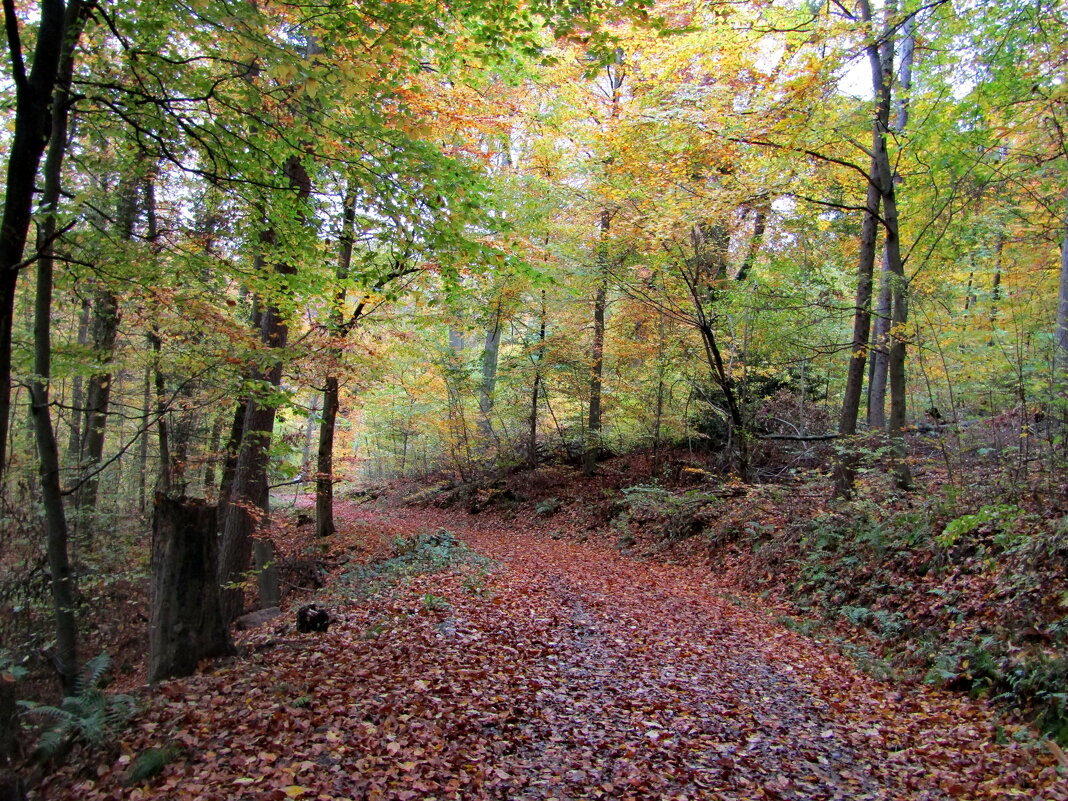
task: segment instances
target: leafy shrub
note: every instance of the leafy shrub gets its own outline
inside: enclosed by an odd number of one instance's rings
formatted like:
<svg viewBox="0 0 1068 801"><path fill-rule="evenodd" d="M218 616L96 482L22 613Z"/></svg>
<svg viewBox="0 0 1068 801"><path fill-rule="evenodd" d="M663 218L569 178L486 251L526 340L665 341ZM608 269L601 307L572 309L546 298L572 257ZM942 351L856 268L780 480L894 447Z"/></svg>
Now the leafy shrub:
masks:
<svg viewBox="0 0 1068 801"><path fill-rule="evenodd" d="M715 515L722 503L721 499L709 493L696 490L676 494L656 484L643 484L622 489L623 501L623 511L616 517L614 524L621 529L628 529L632 522L642 526L657 539L668 540L679 540L700 533Z"/></svg>
<svg viewBox="0 0 1068 801"><path fill-rule="evenodd" d="M110 663L110 657L104 652L86 663L76 683L74 694L64 698L58 707L38 704L30 701L19 701L20 705L27 710L28 715L43 722L45 726L37 745L38 752L45 758L53 756L74 742L82 742L92 746L102 746L123 728L135 711L135 701L131 696L122 694L108 695L101 688L101 681Z"/></svg>
<svg viewBox="0 0 1068 801"><path fill-rule="evenodd" d="M937 538L937 542L944 547L952 547L961 537L972 534L986 527L992 528L1004 534L1010 530L1012 523L1016 521L1021 513L1019 507L1009 504L995 504L981 507L976 513L963 515L949 522ZM1011 542L1007 540L1000 544L1007 545Z"/></svg>

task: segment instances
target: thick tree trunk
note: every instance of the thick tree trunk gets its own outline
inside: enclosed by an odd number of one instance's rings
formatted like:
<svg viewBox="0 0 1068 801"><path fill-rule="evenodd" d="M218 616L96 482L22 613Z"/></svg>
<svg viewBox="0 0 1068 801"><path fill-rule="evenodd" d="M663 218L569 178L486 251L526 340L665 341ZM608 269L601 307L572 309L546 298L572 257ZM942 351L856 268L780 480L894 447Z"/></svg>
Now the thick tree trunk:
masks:
<svg viewBox="0 0 1068 801"><path fill-rule="evenodd" d="M241 442L234 471L220 544L218 571L219 582L223 587L221 603L224 620L229 623L241 613L243 605L243 582L252 554L253 539L262 529L262 525L269 512L269 489L268 482L269 450L275 422L276 406L263 398L253 396L248 399ZM269 361L266 366L258 365L252 370L251 383L272 392L280 386L283 368L280 354L288 344L288 327L281 310L271 304L259 316L259 339L268 349ZM283 172L300 201L304 201L311 195L311 180L297 156L291 156L285 163ZM290 264L278 263L273 270L277 276L291 276L296 270ZM277 567L270 565L261 569L274 572ZM273 232L267 232L267 239L273 239Z"/></svg>
<svg viewBox="0 0 1068 801"><path fill-rule="evenodd" d="M11 406L11 366L14 305L18 276L21 269L30 226L35 185L41 160L53 129L53 98L60 72L62 59L69 51L72 63L78 20L82 7L80 0L71 0L68 7L60 0L42 0L38 5L40 15L31 69L26 74L14 0L4 0L3 6L9 56L13 66L11 79L15 87L15 116L5 184L3 214L0 220L0 479L5 471Z"/></svg>
<svg viewBox="0 0 1068 801"><path fill-rule="evenodd" d="M243 584L252 554L252 542L268 511L268 483L269 449L275 421L276 406L257 398L250 398L247 402L240 446L237 457L221 539L218 567L218 578L223 587L221 600L224 619L229 622L241 614L243 607ZM262 314L260 339L272 349L284 348L288 338L288 329L278 310L272 307ZM250 380L267 390L280 386L282 363L278 361L265 369L256 368Z"/></svg>
<svg viewBox="0 0 1068 801"><path fill-rule="evenodd" d="M195 499L173 499L159 492L155 501L152 548L152 591L150 621L149 681L154 683L169 677L179 677L193 673L201 660L225 656L234 651L222 616L216 572L216 507Z"/></svg>

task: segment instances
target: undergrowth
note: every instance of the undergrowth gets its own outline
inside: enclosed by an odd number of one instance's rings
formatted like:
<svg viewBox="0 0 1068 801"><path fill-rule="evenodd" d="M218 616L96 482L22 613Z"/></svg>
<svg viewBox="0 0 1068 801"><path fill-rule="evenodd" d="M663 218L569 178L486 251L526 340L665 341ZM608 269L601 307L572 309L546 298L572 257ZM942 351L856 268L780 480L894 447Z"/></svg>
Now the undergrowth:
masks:
<svg viewBox="0 0 1068 801"><path fill-rule="evenodd" d="M495 567L494 561L472 550L445 528L433 532L426 532L408 537L399 537L394 540L391 557L360 566L342 576L342 582L353 589L357 597L366 598L385 592L395 585L413 577L444 572L461 574L463 586L471 593L482 594L486 580Z"/></svg>

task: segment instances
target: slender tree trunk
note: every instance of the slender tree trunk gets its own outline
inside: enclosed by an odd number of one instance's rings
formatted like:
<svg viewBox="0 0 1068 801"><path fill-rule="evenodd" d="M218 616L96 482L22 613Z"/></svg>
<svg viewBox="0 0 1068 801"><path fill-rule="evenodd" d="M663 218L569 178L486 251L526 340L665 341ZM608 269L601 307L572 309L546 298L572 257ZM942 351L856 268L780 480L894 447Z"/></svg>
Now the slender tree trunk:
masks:
<svg viewBox="0 0 1068 801"><path fill-rule="evenodd" d="M69 90L74 64L74 55L80 33L77 4L73 3L66 27L56 83L55 101L52 107L51 139L44 169L43 218L38 231L40 256L37 267L34 332L34 376L30 386L31 410L40 465L42 504L45 518L47 554L50 569L56 640L55 664L64 690L68 695L74 692L77 673L75 601L76 594L69 556L68 530L61 489L59 451L50 412L51 326L55 240L57 236L56 216L61 192L62 167L67 143L69 111ZM5 2L5 15L11 10Z"/></svg>
<svg viewBox="0 0 1068 801"><path fill-rule="evenodd" d="M245 419L248 406L248 398L242 398L235 408L226 445L223 451L224 456L218 496L219 500L217 512L218 516L218 528L222 530L229 512L229 506L244 429Z"/></svg>
<svg viewBox="0 0 1068 801"><path fill-rule="evenodd" d="M216 479L216 470L219 460L222 433L225 423L225 417L220 414L216 414L213 419L209 437L209 447L207 457L205 461L203 481L205 492L209 497L214 496L217 490Z"/></svg>
<svg viewBox="0 0 1068 801"><path fill-rule="evenodd" d="M141 430L139 441L139 464L138 491L139 509L143 515L147 510L147 499L149 448L149 421L152 410L152 367L146 367L143 379Z"/></svg>
<svg viewBox="0 0 1068 801"><path fill-rule="evenodd" d="M1059 288L1055 338L1056 351L1057 381L1063 386L1068 386L1068 208L1066 208L1064 236L1061 249ZM1068 192L1065 199L1068 201Z"/></svg>
<svg viewBox="0 0 1068 801"><path fill-rule="evenodd" d="M765 206L761 205L755 209L754 226L748 250L742 265L736 277L736 281L744 281L748 276L755 262L765 235L767 211Z"/></svg>
<svg viewBox="0 0 1068 801"><path fill-rule="evenodd" d="M889 339L892 311L892 284L889 251L884 247L880 285L873 327L871 369L869 379L868 423L870 428L881 429L886 428L886 395L889 361ZM915 16L911 16L902 24L900 43L900 62L896 84L898 92L895 118L892 129L896 134L902 134L907 127L913 64L915 35ZM892 178L897 183L897 175Z"/></svg>
<svg viewBox="0 0 1068 801"><path fill-rule="evenodd" d="M873 162L866 197L866 204L861 234L860 254L858 263L856 301L851 353L838 429L844 451L838 455L835 472L836 495L846 498L852 494L857 468L857 457L851 450L850 439L856 432L861 400L871 324L871 306L878 220L881 196L874 177L875 166Z"/></svg>
<svg viewBox="0 0 1068 801"><path fill-rule="evenodd" d="M316 470L316 535L320 537L332 536L336 531L333 503L334 474L333 465L337 416L339 412L340 388L338 376L331 374L326 377L323 391L322 416L320 423ZM350 190L343 200L343 216L338 265L336 273L339 288L335 294L330 327L334 337L344 334L343 307L346 297L345 283L348 278L351 266L355 228L355 197ZM342 355L340 348L335 348L332 355L335 363L339 365Z"/></svg>
<svg viewBox="0 0 1068 801"><path fill-rule="evenodd" d="M492 420L492 413L494 402L494 391L497 375L502 328L503 306L503 295L499 297L494 314L486 333L482 364L481 381L479 388L479 405L480 413L479 426L480 434L484 444L488 445L493 435Z"/></svg>
<svg viewBox="0 0 1068 801"><path fill-rule="evenodd" d="M598 275L599 279L594 300L594 324L591 359L590 395L586 441L583 458L583 465L586 475L593 475L602 449L602 405L603 359L609 263L607 248L607 236L610 224L610 214L607 209L601 212L599 225L601 240L598 253Z"/></svg>
<svg viewBox="0 0 1068 801"><path fill-rule="evenodd" d="M874 313L868 395L868 426L873 429L883 429L886 425L886 393L889 361L888 340L891 312L891 282L885 250L880 275L880 283Z"/></svg>
<svg viewBox="0 0 1068 801"><path fill-rule="evenodd" d="M839 425L841 444L845 451L839 455L836 465L835 488L837 496L846 497L852 494L857 468L857 455L852 452L849 439L855 434L861 401L871 325L871 304L879 211L886 198L882 178L886 155L886 132L889 125L893 55L893 36L887 35L877 41L873 33L873 39L866 48L871 68L875 101L875 107L872 131L873 145L861 238L854 329L847 379ZM863 19L871 26L871 10L868 0L860 0ZM891 2L886 12L891 15L895 7ZM899 245L897 254L900 265Z"/></svg>
<svg viewBox="0 0 1068 801"><path fill-rule="evenodd" d="M339 382L336 376L327 376L324 388L322 418L320 423L317 459L316 492L316 535L322 537L330 536L337 532L333 512L333 454L337 415L339 410Z"/></svg>
<svg viewBox="0 0 1068 801"><path fill-rule="evenodd" d="M546 292L542 289L541 296L540 320L537 350L533 357L535 372L531 396L531 403L528 427L528 463L531 469L535 468L538 462L537 447L537 441L539 397L542 380L541 364L544 358L544 344L546 332Z"/></svg>
<svg viewBox="0 0 1068 801"><path fill-rule="evenodd" d="M91 519L95 506L99 480L96 471L103 454L112 383L112 375L109 369L119 325L120 313L117 296L107 290L101 290L96 295L93 305L93 319L91 327L91 340L94 352L105 367L105 372L97 373L90 377L85 396L85 420L80 451L83 470L86 476L74 499L80 525L91 525Z"/></svg>
<svg viewBox="0 0 1068 801"><path fill-rule="evenodd" d="M81 375L75 375L72 380L70 427L67 454L67 459L69 463L77 464L81 462L82 425L85 408L83 379ZM81 309L77 334L77 344L80 350L87 348L89 340L89 330L92 306L88 300L83 300Z"/></svg>
<svg viewBox="0 0 1068 801"><path fill-rule="evenodd" d="M38 6L40 15L30 72L26 73L14 0L3 0L4 21L15 89L15 116L4 191L3 215L0 219L0 479L5 471L11 407L11 365L15 296L18 277L21 270L30 226L35 185L41 160L53 129L53 98L61 65L61 57L70 52L72 61L82 3L78 0L71 0L68 7L60 0L42 0ZM47 247L49 241L41 240L37 247Z"/></svg>

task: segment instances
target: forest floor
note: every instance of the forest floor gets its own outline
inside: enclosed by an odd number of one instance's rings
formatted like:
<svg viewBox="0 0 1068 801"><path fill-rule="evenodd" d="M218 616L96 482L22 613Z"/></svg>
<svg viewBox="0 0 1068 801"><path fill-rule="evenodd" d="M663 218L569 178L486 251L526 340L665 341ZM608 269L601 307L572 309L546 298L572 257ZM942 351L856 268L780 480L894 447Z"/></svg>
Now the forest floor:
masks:
<svg viewBox="0 0 1068 801"><path fill-rule="evenodd" d="M30 796L42 799L482 799L1068 799L1068 775L1037 738L1010 732L982 702L927 687L892 686L865 675L835 649L779 625L756 597L701 568L628 557L604 542L564 540L534 517L511 519L452 511L346 504L339 512L340 531L327 557L335 566L330 584L316 595L337 618L327 634L295 634L291 614L246 636L242 655L146 693L143 710L108 753L81 751ZM151 779L133 779L138 757L154 747L165 765Z"/></svg>

